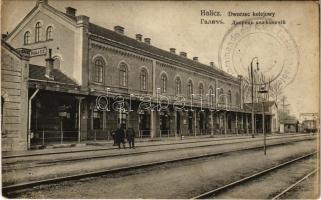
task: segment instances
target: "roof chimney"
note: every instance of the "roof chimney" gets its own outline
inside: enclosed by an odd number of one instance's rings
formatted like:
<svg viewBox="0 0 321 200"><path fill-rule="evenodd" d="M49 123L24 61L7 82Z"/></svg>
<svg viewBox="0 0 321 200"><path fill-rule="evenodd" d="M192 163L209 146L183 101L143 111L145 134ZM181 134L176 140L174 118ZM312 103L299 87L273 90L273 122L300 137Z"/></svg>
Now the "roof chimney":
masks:
<svg viewBox="0 0 321 200"><path fill-rule="evenodd" d="M114 26L114 31L120 34L124 34L124 27L117 25L118 26Z"/></svg>
<svg viewBox="0 0 321 200"><path fill-rule="evenodd" d="M142 40L142 35L140 34L136 34L136 40L141 42Z"/></svg>
<svg viewBox="0 0 321 200"><path fill-rule="evenodd" d="M151 43L151 39L149 38L144 38L144 41L145 43L150 45Z"/></svg>
<svg viewBox="0 0 321 200"><path fill-rule="evenodd" d="M180 56L185 57L187 57L187 53L185 52L180 52Z"/></svg>
<svg viewBox="0 0 321 200"><path fill-rule="evenodd" d="M52 58L51 53L52 49L49 49L49 58L45 59L46 63L46 68L45 77L51 80L55 79L54 78L52 74L53 66L54 59Z"/></svg>
<svg viewBox="0 0 321 200"><path fill-rule="evenodd" d="M214 67L214 62L210 62L210 66L213 67Z"/></svg>
<svg viewBox="0 0 321 200"><path fill-rule="evenodd" d="M37 3L37 5L42 3L47 4L48 4L48 0L38 0Z"/></svg>
<svg viewBox="0 0 321 200"><path fill-rule="evenodd" d="M78 11L74 8L70 7L66 7L66 14L72 16L76 16L76 11Z"/></svg>
<svg viewBox="0 0 321 200"><path fill-rule="evenodd" d="M194 61L198 62L198 57L193 57L193 61Z"/></svg>
<svg viewBox="0 0 321 200"><path fill-rule="evenodd" d="M170 48L170 53L176 54L175 53L176 49L174 48Z"/></svg>

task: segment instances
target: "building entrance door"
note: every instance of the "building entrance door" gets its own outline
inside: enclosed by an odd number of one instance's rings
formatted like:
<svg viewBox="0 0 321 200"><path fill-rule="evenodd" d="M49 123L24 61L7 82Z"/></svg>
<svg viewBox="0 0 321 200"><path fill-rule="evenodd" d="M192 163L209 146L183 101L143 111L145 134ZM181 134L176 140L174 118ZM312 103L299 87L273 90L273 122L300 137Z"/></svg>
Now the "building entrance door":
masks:
<svg viewBox="0 0 321 200"><path fill-rule="evenodd" d="M177 117L176 118L177 121L176 122L177 127L176 125L176 133L179 134L180 134L180 126L181 116L179 112L176 112L177 116L176 114Z"/></svg>
<svg viewBox="0 0 321 200"><path fill-rule="evenodd" d="M193 113L192 112L188 112L188 129L190 134L194 133L193 132Z"/></svg>
<svg viewBox="0 0 321 200"><path fill-rule="evenodd" d="M204 131L204 113L202 112L200 112L200 116L199 125L200 133L202 134Z"/></svg>
<svg viewBox="0 0 321 200"><path fill-rule="evenodd" d="M140 135L144 137L148 137L150 134L150 118L148 114L146 113L144 113L140 115L140 122L139 127Z"/></svg>
<svg viewBox="0 0 321 200"><path fill-rule="evenodd" d="M160 116L160 131L162 135L168 135L169 133L169 117L167 113L162 113Z"/></svg>

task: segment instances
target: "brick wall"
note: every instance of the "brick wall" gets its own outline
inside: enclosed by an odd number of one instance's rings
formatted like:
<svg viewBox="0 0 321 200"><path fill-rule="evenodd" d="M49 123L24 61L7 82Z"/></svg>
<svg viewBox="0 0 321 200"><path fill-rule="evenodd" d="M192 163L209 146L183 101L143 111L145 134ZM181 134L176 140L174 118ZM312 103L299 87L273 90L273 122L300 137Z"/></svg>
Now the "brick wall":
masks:
<svg viewBox="0 0 321 200"><path fill-rule="evenodd" d="M2 125L1 129L2 133L2 151L10 151L27 150L27 135L28 91L27 87L28 67L28 60L21 59L18 53L14 52L8 45L2 43L1 52L1 83L2 111Z"/></svg>

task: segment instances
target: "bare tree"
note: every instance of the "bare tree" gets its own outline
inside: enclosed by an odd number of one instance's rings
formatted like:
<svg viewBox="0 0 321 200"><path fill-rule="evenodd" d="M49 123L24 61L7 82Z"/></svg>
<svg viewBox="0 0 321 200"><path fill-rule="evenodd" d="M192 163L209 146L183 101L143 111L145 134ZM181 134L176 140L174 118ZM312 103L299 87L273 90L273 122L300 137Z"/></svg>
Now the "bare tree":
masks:
<svg viewBox="0 0 321 200"><path fill-rule="evenodd" d="M282 95L282 89L283 89L281 81L274 81L276 82L272 82L270 86L270 95L272 99L276 102L277 105L278 103L278 97Z"/></svg>

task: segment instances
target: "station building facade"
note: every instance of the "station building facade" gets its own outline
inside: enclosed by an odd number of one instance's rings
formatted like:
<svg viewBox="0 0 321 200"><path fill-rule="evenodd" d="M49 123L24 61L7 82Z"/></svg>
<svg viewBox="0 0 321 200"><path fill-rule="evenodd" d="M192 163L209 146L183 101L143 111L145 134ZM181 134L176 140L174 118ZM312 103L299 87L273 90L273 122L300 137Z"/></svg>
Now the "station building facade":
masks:
<svg viewBox="0 0 321 200"><path fill-rule="evenodd" d="M132 127L140 137L156 137L209 134L245 133L250 131L251 127L249 110L243 108L242 95L242 76L234 77L217 68L213 63L206 65L199 62L197 57L188 58L186 52L177 53L173 47L166 51L153 46L150 38L144 38L140 33L132 37L127 36L123 27L117 26L112 30L91 23L88 16L78 15L75 8L68 7L65 12L60 11L49 5L47 0L38 0L35 6L13 31L6 36L5 41L20 52L27 52L30 57L28 85L29 97L25 99L29 104L30 116L28 115L30 123L26 129L28 147L46 142L81 140L104 138L110 138L110 132L123 124L127 127Z"/></svg>

